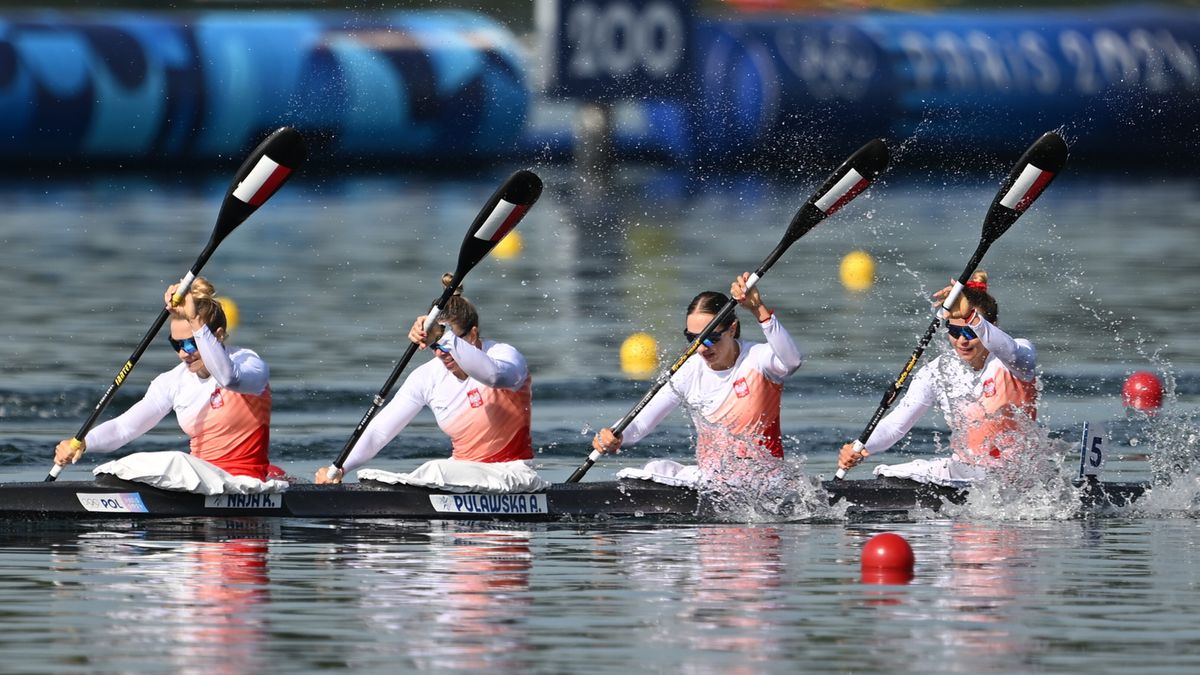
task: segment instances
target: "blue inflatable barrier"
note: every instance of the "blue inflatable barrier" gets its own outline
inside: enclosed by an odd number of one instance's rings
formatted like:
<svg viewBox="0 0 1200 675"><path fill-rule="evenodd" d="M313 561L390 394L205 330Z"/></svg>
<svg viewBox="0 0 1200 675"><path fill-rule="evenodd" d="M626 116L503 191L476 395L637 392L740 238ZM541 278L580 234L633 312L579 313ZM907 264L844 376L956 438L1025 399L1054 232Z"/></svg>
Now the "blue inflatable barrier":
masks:
<svg viewBox="0 0 1200 675"><path fill-rule="evenodd" d="M327 158L461 159L472 156L512 152L524 124L529 96L518 43L508 30L482 16L464 12L399 12L363 15L319 13L158 13L83 15L48 13L0 17L0 157L30 161L98 160L193 161L240 155L270 129L286 124L302 129L311 144L323 146Z"/></svg>
<svg viewBox="0 0 1200 675"><path fill-rule="evenodd" d="M1171 154L1193 160L1200 123L1200 11L1137 6L1112 10L954 12L920 15L874 13L820 17L735 18L705 21L697 31L698 96L687 105L694 124L694 145L679 152L695 161L767 154L810 141L843 139L851 145L871 136L914 140L914 150L932 152L951 147L962 153L1010 152L1048 129L1059 128L1072 144L1072 155L1154 161Z"/></svg>

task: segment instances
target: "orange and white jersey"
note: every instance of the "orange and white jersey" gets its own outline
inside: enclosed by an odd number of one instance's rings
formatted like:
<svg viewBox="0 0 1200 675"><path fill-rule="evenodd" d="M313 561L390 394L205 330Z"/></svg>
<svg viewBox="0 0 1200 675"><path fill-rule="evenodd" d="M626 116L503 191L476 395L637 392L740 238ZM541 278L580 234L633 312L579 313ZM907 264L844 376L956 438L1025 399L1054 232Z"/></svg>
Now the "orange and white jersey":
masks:
<svg viewBox="0 0 1200 675"><path fill-rule="evenodd" d="M360 467L371 459L409 424L425 406L432 411L439 426L451 439L453 459L481 462L502 462L533 459L531 432L531 378L524 356L510 345L489 340L484 341L482 350L447 331L441 342L468 377L461 381L435 357L413 371L392 399L369 424L349 455L343 467L346 472Z"/></svg>
<svg viewBox="0 0 1200 675"><path fill-rule="evenodd" d="M186 364L182 363L155 378L142 399L123 414L92 429L84 439L89 452L112 452L147 432L173 410L182 429L190 438L191 454L232 474L264 479L267 473L271 406L268 366L254 351L238 348L228 351L205 326L193 334L210 377L204 379L189 371Z"/></svg>
<svg viewBox="0 0 1200 675"><path fill-rule="evenodd" d="M780 416L783 381L802 365L802 355L797 345L778 319L773 314L761 327L767 339L765 344L739 340L739 352L735 362L728 370L713 371L702 358L692 356L672 377L668 385L662 388L624 430L622 445L632 445L641 440L681 403L691 411L697 434L697 461L702 468L710 465L732 450L738 457L758 457L765 452L776 457L783 457Z"/></svg>
<svg viewBox="0 0 1200 675"><path fill-rule="evenodd" d="M940 354L917 372L894 410L881 420L866 445L868 452L873 455L887 450L904 436L927 411L935 405L941 409L952 432L951 445L954 453L962 462L990 464L1005 458L1009 451L1018 446L1036 419L1037 406L1036 350L1028 340L1015 339L982 317L971 327L989 352L982 369L976 372L954 354Z"/></svg>

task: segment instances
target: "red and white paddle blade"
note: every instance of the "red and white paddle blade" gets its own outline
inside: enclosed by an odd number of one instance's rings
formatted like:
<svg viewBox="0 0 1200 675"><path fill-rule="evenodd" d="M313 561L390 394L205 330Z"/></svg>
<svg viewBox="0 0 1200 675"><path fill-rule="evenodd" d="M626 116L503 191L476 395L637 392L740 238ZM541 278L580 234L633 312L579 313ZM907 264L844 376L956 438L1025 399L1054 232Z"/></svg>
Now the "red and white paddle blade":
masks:
<svg viewBox="0 0 1200 675"><path fill-rule="evenodd" d="M519 170L507 179L486 202L469 229L463 242L455 276L460 277L464 275L501 241L511 231L515 228L540 197L543 187L541 179L530 170Z"/></svg>
<svg viewBox="0 0 1200 675"><path fill-rule="evenodd" d="M254 149L235 174L218 216L216 238L222 238L243 222L259 207L272 197L303 163L306 158L306 147L302 136L294 128L282 127L271 134Z"/></svg>
<svg viewBox="0 0 1200 675"><path fill-rule="evenodd" d="M794 240L800 237L826 217L835 213L863 192L879 174L886 169L890 155L886 144L880 139L874 139L865 144L842 163L796 214L789 227L788 238Z"/></svg>
<svg viewBox="0 0 1200 675"><path fill-rule="evenodd" d="M889 158L888 150L882 139L874 139L866 144L847 159L833 174L812 199L813 204L827 216L836 212L867 188L874 179L886 168Z"/></svg>
<svg viewBox="0 0 1200 675"><path fill-rule="evenodd" d="M1002 183L985 219L984 232L985 239L994 240L1010 227L1040 196L1064 167L1068 156L1068 148L1064 140L1056 132L1047 132L1031 145L1017 162L1007 178Z"/></svg>

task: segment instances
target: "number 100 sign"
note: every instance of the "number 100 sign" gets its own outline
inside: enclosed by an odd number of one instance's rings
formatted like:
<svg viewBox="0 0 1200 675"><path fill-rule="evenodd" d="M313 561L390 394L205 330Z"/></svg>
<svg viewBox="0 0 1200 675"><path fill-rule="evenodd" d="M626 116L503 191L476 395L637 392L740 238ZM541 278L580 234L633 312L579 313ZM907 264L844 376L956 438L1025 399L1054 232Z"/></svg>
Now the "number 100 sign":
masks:
<svg viewBox="0 0 1200 675"><path fill-rule="evenodd" d="M683 94L686 90L689 46L692 28L692 8L689 0L537 0L537 20L548 95L598 100L652 95L659 98Z"/></svg>

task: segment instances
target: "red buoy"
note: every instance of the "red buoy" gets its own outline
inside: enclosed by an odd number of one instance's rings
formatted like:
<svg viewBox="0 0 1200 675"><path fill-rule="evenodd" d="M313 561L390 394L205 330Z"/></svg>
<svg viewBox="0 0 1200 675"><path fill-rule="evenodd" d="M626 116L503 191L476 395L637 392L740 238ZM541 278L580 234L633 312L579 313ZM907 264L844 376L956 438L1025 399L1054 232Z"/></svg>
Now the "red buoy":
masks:
<svg viewBox="0 0 1200 675"><path fill-rule="evenodd" d="M902 536L894 533L882 533L871 538L864 546L861 559L861 567L864 572L884 570L906 572L911 573L914 566L914 556L911 546Z"/></svg>
<svg viewBox="0 0 1200 675"><path fill-rule="evenodd" d="M1123 385L1122 392L1124 407L1140 410L1155 410L1161 407L1163 396L1163 387L1161 381L1154 373L1147 371L1138 371L1129 376Z"/></svg>

